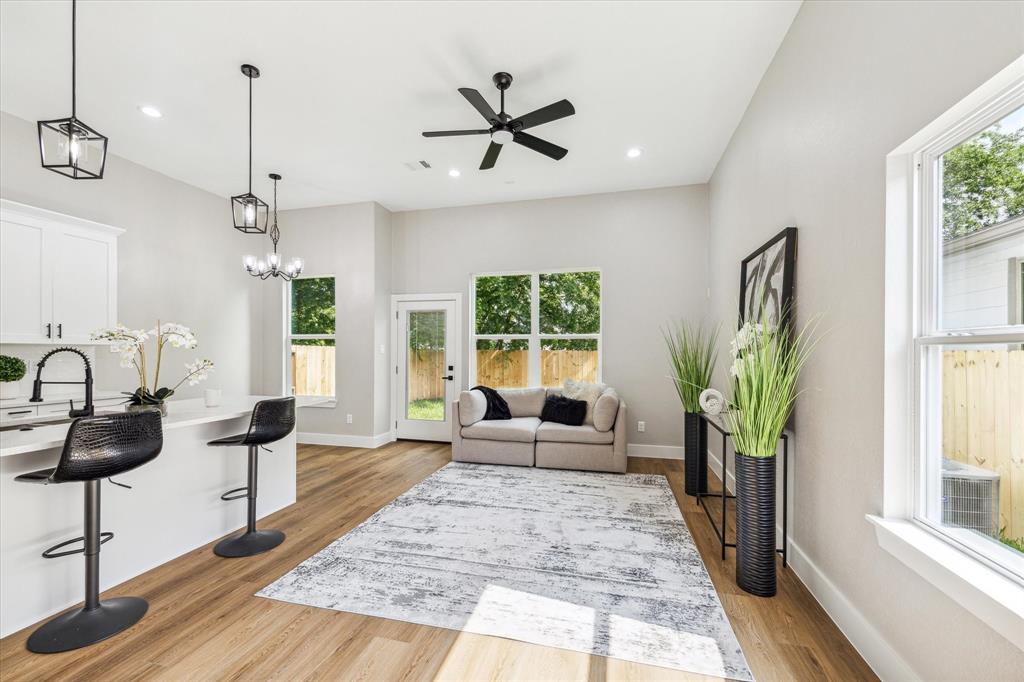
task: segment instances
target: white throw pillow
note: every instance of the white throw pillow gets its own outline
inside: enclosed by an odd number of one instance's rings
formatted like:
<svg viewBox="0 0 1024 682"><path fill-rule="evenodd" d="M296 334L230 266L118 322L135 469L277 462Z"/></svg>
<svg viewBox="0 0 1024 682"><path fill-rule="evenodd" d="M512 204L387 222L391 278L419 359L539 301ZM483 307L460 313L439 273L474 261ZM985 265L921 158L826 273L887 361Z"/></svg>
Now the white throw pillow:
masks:
<svg viewBox="0 0 1024 682"><path fill-rule="evenodd" d="M593 412L593 423L596 430L602 432L606 432L613 429L619 408L619 399L613 388L607 388L600 396L595 404Z"/></svg>
<svg viewBox="0 0 1024 682"><path fill-rule="evenodd" d="M459 398L459 420L462 426L469 426L483 419L485 415L487 406L486 397L482 391L478 390L461 391Z"/></svg>
<svg viewBox="0 0 1024 682"><path fill-rule="evenodd" d="M605 389L605 385L573 380L574 379L566 379L564 383L564 387L562 392L564 396L576 400L584 400L587 404L587 409L584 424L593 425L593 413L594 407L598 399Z"/></svg>

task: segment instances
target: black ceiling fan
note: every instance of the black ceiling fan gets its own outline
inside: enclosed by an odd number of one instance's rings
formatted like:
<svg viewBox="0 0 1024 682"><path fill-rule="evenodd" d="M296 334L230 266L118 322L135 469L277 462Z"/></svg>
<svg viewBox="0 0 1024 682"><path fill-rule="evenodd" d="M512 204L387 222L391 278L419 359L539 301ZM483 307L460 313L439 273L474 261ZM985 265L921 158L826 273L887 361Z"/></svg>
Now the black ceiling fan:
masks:
<svg viewBox="0 0 1024 682"><path fill-rule="evenodd" d="M505 92L510 86L513 80L511 75L505 72L500 72L493 75L493 81L501 94L501 111L497 114L477 90L469 88L459 88L459 91L469 102L491 125L488 129L422 132L424 137L439 137L490 134L491 141L480 166L480 171L493 168L504 144L514 142L559 161L568 153L566 149L524 132L524 130L573 115L576 111L570 102L564 99L514 119L505 112Z"/></svg>

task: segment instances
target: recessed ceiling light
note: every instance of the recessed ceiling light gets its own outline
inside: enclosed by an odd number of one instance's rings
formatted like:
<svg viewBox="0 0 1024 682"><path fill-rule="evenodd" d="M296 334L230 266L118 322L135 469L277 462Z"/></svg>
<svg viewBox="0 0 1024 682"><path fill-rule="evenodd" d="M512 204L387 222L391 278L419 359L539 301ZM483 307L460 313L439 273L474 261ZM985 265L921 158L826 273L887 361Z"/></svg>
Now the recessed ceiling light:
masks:
<svg viewBox="0 0 1024 682"><path fill-rule="evenodd" d="M163 116L160 110L153 106L149 105L141 105L137 108L144 114L150 117L155 118L159 118Z"/></svg>
<svg viewBox="0 0 1024 682"><path fill-rule="evenodd" d="M641 147L632 147L627 150L626 155L629 158L636 158L642 155L643 151Z"/></svg>
<svg viewBox="0 0 1024 682"><path fill-rule="evenodd" d="M462 173L457 169L450 169L448 172L449 176L455 178L459 177Z"/></svg>

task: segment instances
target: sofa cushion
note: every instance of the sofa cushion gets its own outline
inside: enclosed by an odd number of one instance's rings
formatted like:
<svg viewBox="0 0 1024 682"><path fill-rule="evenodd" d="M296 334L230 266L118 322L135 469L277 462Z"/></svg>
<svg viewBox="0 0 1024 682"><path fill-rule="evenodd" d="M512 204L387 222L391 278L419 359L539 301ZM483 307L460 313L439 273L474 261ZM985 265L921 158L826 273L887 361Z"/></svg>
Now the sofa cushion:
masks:
<svg viewBox="0 0 1024 682"><path fill-rule="evenodd" d="M482 391L477 390L461 391L459 398L459 419L462 426L469 426L483 419L487 408L486 398Z"/></svg>
<svg viewBox="0 0 1024 682"><path fill-rule="evenodd" d="M562 394L569 398L586 401L588 407L584 424L593 425L593 409L598 399L606 387L604 384L566 379L564 383Z"/></svg>
<svg viewBox="0 0 1024 682"><path fill-rule="evenodd" d="M484 420L462 428L462 437L469 439L479 439L500 441L533 442L541 422L538 417L514 417L508 420Z"/></svg>
<svg viewBox="0 0 1024 682"><path fill-rule="evenodd" d="M512 417L539 417L542 411L546 395L545 388L523 388L521 389L498 389L498 393L506 400Z"/></svg>
<svg viewBox="0 0 1024 682"><path fill-rule="evenodd" d="M601 432L589 425L572 426L550 422L542 422L536 432L537 441L572 443L607 444L612 444L615 434L611 431Z"/></svg>
<svg viewBox="0 0 1024 682"><path fill-rule="evenodd" d="M571 425L580 425L584 422L587 406L585 401L574 400L563 396L557 396L547 395L541 416L542 421Z"/></svg>
<svg viewBox="0 0 1024 682"><path fill-rule="evenodd" d="M614 389L607 388L601 395L596 402L593 409L593 424L596 429L601 432L605 432L609 431L614 427L619 405L619 399Z"/></svg>

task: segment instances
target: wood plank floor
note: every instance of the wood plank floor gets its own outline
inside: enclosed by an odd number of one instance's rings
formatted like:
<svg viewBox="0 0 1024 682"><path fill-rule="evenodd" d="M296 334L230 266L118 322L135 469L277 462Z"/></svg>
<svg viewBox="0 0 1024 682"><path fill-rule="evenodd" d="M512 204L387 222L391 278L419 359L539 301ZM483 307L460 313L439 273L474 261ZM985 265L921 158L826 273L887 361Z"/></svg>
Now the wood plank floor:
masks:
<svg viewBox="0 0 1024 682"><path fill-rule="evenodd" d="M702 676L515 641L255 598L253 594L346 532L450 460L449 445L401 441L376 450L300 445L298 473L298 502L260 523L287 532L287 543L270 553L242 560L225 560L212 555L210 544L109 590L104 596L135 595L149 599L150 611L139 624L114 638L77 652L35 656L23 648L31 627L0 640L0 677L4 680L217 680L221 679L350 680L701 680ZM768 600L745 594L734 585L734 559L720 560L716 540L700 508L683 494L681 461L630 459L630 471L667 475L757 680L871 680L878 679L790 570L781 570L778 596Z"/></svg>

